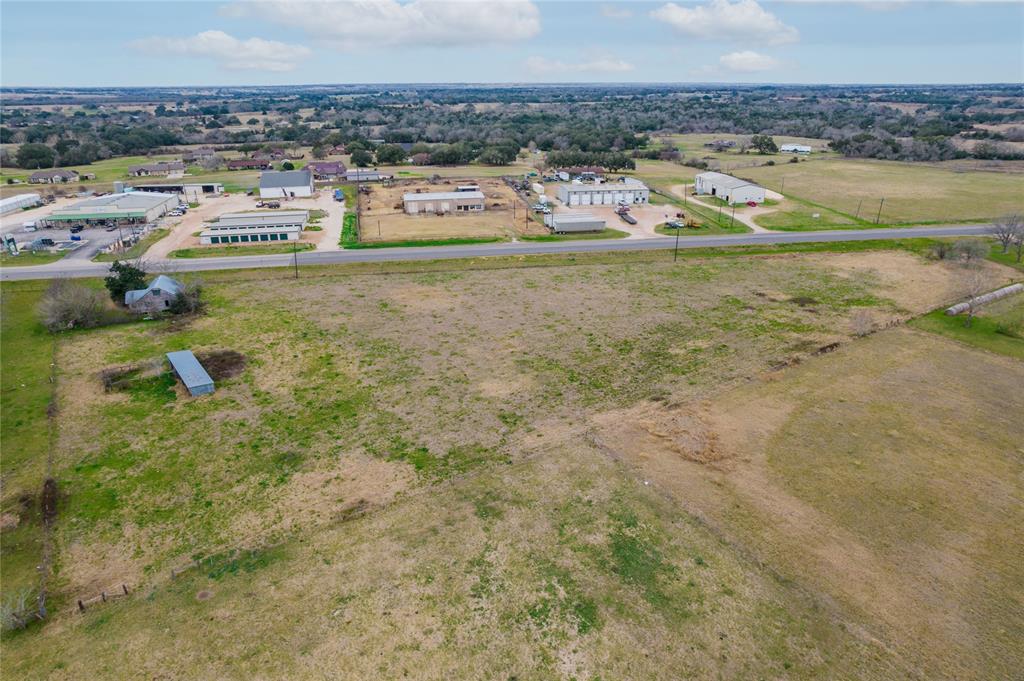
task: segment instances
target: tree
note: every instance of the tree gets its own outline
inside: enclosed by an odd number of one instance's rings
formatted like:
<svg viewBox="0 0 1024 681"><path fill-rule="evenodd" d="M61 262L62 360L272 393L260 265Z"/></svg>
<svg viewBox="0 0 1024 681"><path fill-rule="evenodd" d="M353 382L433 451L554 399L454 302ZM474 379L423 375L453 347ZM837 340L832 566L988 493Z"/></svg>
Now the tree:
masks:
<svg viewBox="0 0 1024 681"><path fill-rule="evenodd" d="M202 296L203 285L201 280L197 279L192 279L184 282L181 290L171 302L168 310L173 314L191 314L201 312L205 305Z"/></svg>
<svg viewBox="0 0 1024 681"><path fill-rule="evenodd" d="M985 292L988 286L987 278L981 270L975 269L968 272L963 282L963 292L966 299L967 307L964 325L970 327L980 303L977 299Z"/></svg>
<svg viewBox="0 0 1024 681"><path fill-rule="evenodd" d="M145 272L141 267L129 262L115 261L110 268L110 274L105 279L105 285L108 290L113 301L118 304L123 304L126 291L146 288Z"/></svg>
<svg viewBox="0 0 1024 681"><path fill-rule="evenodd" d="M761 154L778 153L778 147L773 138L768 135L759 134L751 136L751 145Z"/></svg>
<svg viewBox="0 0 1024 681"><path fill-rule="evenodd" d="M1024 258L1024 224L1018 226L1014 241L1016 253L1016 262L1021 263Z"/></svg>
<svg viewBox="0 0 1024 681"><path fill-rule="evenodd" d="M328 153L327 148L323 145L318 145L313 147L312 152L312 156L316 159L323 159L327 157Z"/></svg>
<svg viewBox="0 0 1024 681"><path fill-rule="evenodd" d="M359 148L351 153L351 162L358 167L367 167L373 163L373 157L371 153L361 148Z"/></svg>
<svg viewBox="0 0 1024 681"><path fill-rule="evenodd" d="M376 158L378 164L393 165L404 163L407 157L407 152L401 146L394 144L383 144L376 149Z"/></svg>
<svg viewBox="0 0 1024 681"><path fill-rule="evenodd" d="M61 279L53 282L40 302L39 309L40 321L49 331L54 332L76 328L88 328L96 326L102 321L106 304L100 291L68 280Z"/></svg>
<svg viewBox="0 0 1024 681"><path fill-rule="evenodd" d="M966 266L971 266L989 255L990 249L989 244L983 240L977 239L962 239L955 242L953 246L953 254Z"/></svg>
<svg viewBox="0 0 1024 681"><path fill-rule="evenodd" d="M1024 223L1019 214L1010 214L995 222L989 232L993 236L998 240L1002 247L1002 253L1007 254L1010 247L1015 241Z"/></svg>
<svg viewBox="0 0 1024 681"><path fill-rule="evenodd" d="M294 164L290 161L287 160L282 163L281 168L282 170L287 171L294 170L295 168Z"/></svg>
<svg viewBox="0 0 1024 681"><path fill-rule="evenodd" d="M44 144L36 143L27 143L20 146L17 152L17 162L19 167L26 169L33 169L50 168L54 166L55 158L54 150Z"/></svg>

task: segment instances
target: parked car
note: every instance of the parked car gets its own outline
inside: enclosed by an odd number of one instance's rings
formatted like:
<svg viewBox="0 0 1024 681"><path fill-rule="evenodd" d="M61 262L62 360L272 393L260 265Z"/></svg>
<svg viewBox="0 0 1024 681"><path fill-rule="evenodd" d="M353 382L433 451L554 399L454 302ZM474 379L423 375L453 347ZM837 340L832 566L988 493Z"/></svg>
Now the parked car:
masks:
<svg viewBox="0 0 1024 681"><path fill-rule="evenodd" d="M79 235L75 234L70 236L71 241L81 241L82 239L83 238Z"/></svg>
<svg viewBox="0 0 1024 681"><path fill-rule="evenodd" d="M114 225L110 225L105 228L106 233L107 232L112 232L116 230L118 228Z"/></svg>
<svg viewBox="0 0 1024 681"><path fill-rule="evenodd" d="M84 227L83 225L75 225L70 228L70 232L73 234L76 234L82 231L83 231Z"/></svg>

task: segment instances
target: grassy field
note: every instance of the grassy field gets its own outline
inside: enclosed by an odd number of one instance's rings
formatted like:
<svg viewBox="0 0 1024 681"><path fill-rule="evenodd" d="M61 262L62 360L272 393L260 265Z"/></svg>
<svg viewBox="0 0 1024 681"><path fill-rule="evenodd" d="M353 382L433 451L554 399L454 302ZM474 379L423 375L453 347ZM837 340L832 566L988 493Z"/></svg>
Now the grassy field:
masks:
<svg viewBox="0 0 1024 681"><path fill-rule="evenodd" d="M478 237L422 239L413 239L386 241L367 241L348 243L344 244L346 249L363 249L407 247L448 246L493 243L506 240L500 237L488 237Z"/></svg>
<svg viewBox="0 0 1024 681"><path fill-rule="evenodd" d="M1020 660L1011 638L1016 612L995 602L1011 586L1020 542L1008 537L992 519L998 500L977 498L984 485L1020 486L1008 454L983 460L987 451L1011 452L1012 420L987 419L982 441L974 424L924 411L923 400L893 395L935 379L934 357L956 365L932 400L955 400L962 413L986 413L994 398L1022 376L1019 362L967 349L939 336L895 329L861 341L850 337L851 316L867 310L881 323L913 316L943 304L965 273L961 267L922 259L923 239L881 253L864 244L756 249L688 254L675 266L664 253L571 255L304 268L298 281L278 270L204 273L208 313L182 322L140 322L62 336L59 351L57 474L63 496L56 530L60 603L50 624L4 638L4 674L34 678L95 678L133 673L168 678L306 677L342 667L355 678L854 678L934 677L948 666L962 679L1006 677ZM164 352L185 347L201 352L235 351L245 359L217 371L217 392L194 400L158 370ZM931 579L923 564L930 555L951 560L956 536L978 537L975 571L996 570L985 588ZM869 396L887 418L926 418L893 450L878 448L860 410ZM4 386L38 328L25 312L4 326ZM922 510L902 507L884 452L911 452L905 473L930 482L913 497ZM836 535L857 538L853 563L865 572L839 572L815 550ZM820 403L830 383L847 391L837 407L856 427L795 417ZM73 600L124 583L134 595L75 614ZM3 282L4 301L30 312L39 284ZM976 627L960 641L932 623L940 606ZM35 481L4 457L4 494L13 500ZM947 482L963 484L962 458L985 466L962 500L941 492ZM105 393L98 372L115 367L140 370L121 390ZM46 408L5 389L4 410L19 408L37 421ZM791 420L768 421L742 407L792 404ZM958 457L935 457L936 441L920 439L932 427L957 446ZM895 585L875 598L855 590L880 574ZM924 605L898 600L916 587L935 600ZM812 447L821 437L864 440L854 452L839 441ZM984 269L995 286L1012 273L994 265ZM856 458L874 461L870 478L857 478ZM732 414L705 437L704 418ZM906 556L909 575L897 577L889 567ZM917 358L904 375L889 380L905 357ZM842 350L819 358L815 352L838 341ZM812 512L818 524L789 528ZM919 536L933 554L913 553ZM868 535L888 518L880 541ZM858 520L851 505L873 508ZM169 572L198 562L172 581Z"/></svg>
<svg viewBox="0 0 1024 681"><path fill-rule="evenodd" d="M100 262L112 262L116 260L127 260L141 257L153 244L162 239L170 233L170 230L161 228L152 231L122 253L101 253L96 255L92 260Z"/></svg>
<svg viewBox="0 0 1024 681"><path fill-rule="evenodd" d="M704 159L717 164L718 169L723 172L729 172L764 163L773 159L777 164L788 162L794 155L788 153L760 154L752 150L741 154L738 148L727 149L719 152L702 145L717 140L726 140L738 142L749 139L750 135L708 134L681 134L668 136L669 141L680 151L685 159L694 158ZM829 140L788 136L774 136L775 143L780 146L789 143L808 145L815 149L811 155L803 158L833 158L839 155L827 149Z"/></svg>
<svg viewBox="0 0 1024 681"><path fill-rule="evenodd" d="M916 328L944 335L961 342L1000 354L1024 360L1024 296L1018 295L981 307L968 327L964 315L948 316L940 309L915 320L911 323Z"/></svg>
<svg viewBox="0 0 1024 681"><path fill-rule="evenodd" d="M168 257L177 258L206 258L236 256L251 256L268 255L307 251L315 248L314 244L300 242L296 243L283 243L260 245L240 245L208 246L175 250L170 253Z"/></svg>
<svg viewBox="0 0 1024 681"><path fill-rule="evenodd" d="M49 264L60 260L66 256L69 251L49 252L38 252L22 251L15 257L5 250L0 253L0 264L4 267L13 267Z"/></svg>
<svg viewBox="0 0 1024 681"><path fill-rule="evenodd" d="M778 192L785 182L785 193L798 199L837 211L851 217L858 217L874 223L884 198L879 223L885 224L968 221L995 218L1010 212L1024 210L1024 174L976 171L960 172L928 165L851 159L821 160L795 164L786 164L745 169L739 174Z"/></svg>

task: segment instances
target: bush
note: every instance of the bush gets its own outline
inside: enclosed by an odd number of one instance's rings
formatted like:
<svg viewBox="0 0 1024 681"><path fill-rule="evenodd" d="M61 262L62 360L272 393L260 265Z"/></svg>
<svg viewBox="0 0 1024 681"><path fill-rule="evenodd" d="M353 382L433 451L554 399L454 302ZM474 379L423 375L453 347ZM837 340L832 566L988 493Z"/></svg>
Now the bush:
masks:
<svg viewBox="0 0 1024 681"><path fill-rule="evenodd" d="M97 326L103 321L106 303L101 292L83 285L65 280L58 280L53 282L41 300L39 308L40 321L49 331L54 332L76 328L88 328Z"/></svg>
<svg viewBox="0 0 1024 681"><path fill-rule="evenodd" d="M982 260L988 256L990 252L990 245L985 241L978 239L962 239L955 242L952 249L956 258L960 260L966 265L970 265L979 260Z"/></svg>
<svg viewBox="0 0 1024 681"><path fill-rule="evenodd" d="M193 279L183 283L182 289L170 304L168 311L173 314L193 314L201 312L205 308L205 303L202 299L202 292L203 288L202 281L198 279Z"/></svg>

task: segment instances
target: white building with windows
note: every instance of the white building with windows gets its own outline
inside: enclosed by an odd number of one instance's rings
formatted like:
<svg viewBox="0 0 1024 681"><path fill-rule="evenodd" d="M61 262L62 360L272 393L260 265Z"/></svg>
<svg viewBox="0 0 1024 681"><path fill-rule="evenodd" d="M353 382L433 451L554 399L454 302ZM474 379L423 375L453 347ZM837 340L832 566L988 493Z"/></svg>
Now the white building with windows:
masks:
<svg viewBox="0 0 1024 681"><path fill-rule="evenodd" d="M404 193L403 198L405 212L410 215L425 214L472 213L485 211L485 195L479 190L465 189L454 192L438 192Z"/></svg>
<svg viewBox="0 0 1024 681"><path fill-rule="evenodd" d="M718 172L706 172L695 175L695 194L715 196L730 204L746 203L750 202L759 203L764 203L766 195L765 189L757 184Z"/></svg>
<svg viewBox="0 0 1024 681"><path fill-rule="evenodd" d="M613 182L589 184L575 183L559 185L557 192L562 203L567 206L614 205L621 203L633 205L650 203L650 191L648 187L638 180L630 177L621 182Z"/></svg>
<svg viewBox="0 0 1024 681"><path fill-rule="evenodd" d="M247 213L232 213L221 215L217 221L208 224L206 229L200 233L200 243L204 245L286 241L297 241L308 221L309 211L264 211Z"/></svg>

